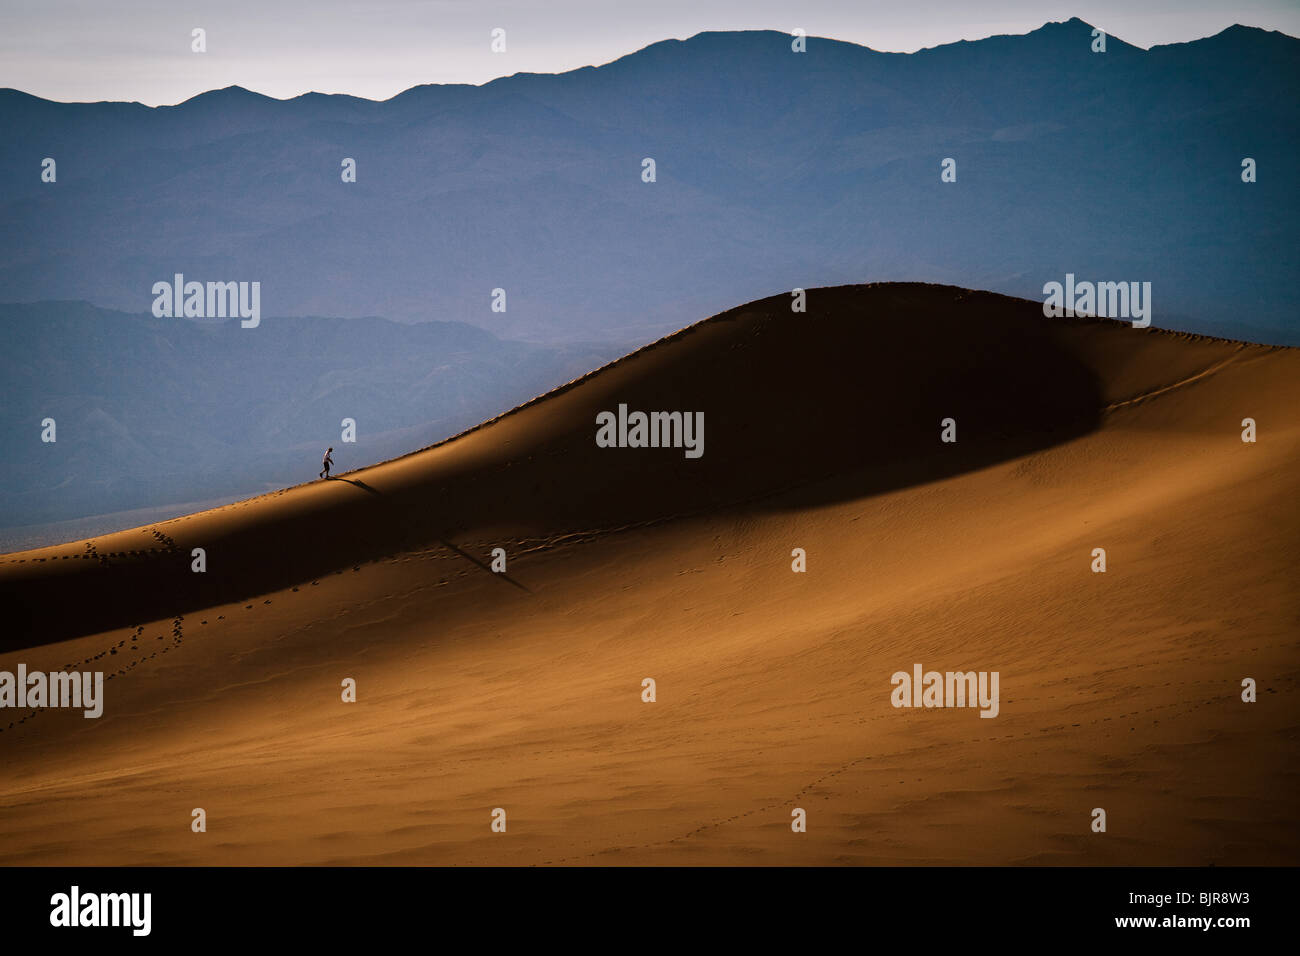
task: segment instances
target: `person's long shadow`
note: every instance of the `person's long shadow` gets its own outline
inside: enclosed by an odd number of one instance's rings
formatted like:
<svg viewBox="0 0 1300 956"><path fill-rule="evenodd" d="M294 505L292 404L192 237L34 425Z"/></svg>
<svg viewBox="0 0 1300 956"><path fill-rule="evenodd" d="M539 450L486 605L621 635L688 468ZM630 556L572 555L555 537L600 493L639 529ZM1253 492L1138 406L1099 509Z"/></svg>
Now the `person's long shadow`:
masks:
<svg viewBox="0 0 1300 956"><path fill-rule="evenodd" d="M325 480L339 481L351 484L378 497L383 497L382 493L362 481L354 479L349 479L339 476L328 476Z"/></svg>
<svg viewBox="0 0 1300 956"><path fill-rule="evenodd" d="M531 590L505 573L493 571L491 567L445 538L438 538L442 544L459 555L495 577L503 579L507 582L525 592L531 594ZM342 481L353 485L379 498L385 498L382 492L357 479L350 479L339 476L332 476L326 480Z"/></svg>

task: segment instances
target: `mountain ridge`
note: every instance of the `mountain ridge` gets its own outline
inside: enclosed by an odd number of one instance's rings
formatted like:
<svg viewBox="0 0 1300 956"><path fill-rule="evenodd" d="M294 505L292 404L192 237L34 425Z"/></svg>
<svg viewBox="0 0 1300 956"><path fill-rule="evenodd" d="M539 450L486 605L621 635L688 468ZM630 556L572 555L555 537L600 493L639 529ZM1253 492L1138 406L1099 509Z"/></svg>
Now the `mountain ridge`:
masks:
<svg viewBox="0 0 1300 956"><path fill-rule="evenodd" d="M744 30L702 30L684 39L664 38L600 64L590 64L556 72L522 71L493 78L482 83L434 83L416 84L383 99L373 99L343 92L307 91L287 97L277 97L254 90L236 83L198 93L176 103L150 106L137 101L118 100L70 101L53 100L12 87L0 87L0 95L17 94L49 104L70 106L109 105L139 106L149 110L172 109L219 97L226 99L245 99L244 94L257 99L286 104L309 98L322 98L330 101L384 105L421 90L479 89L520 77L563 77L594 70L598 71L657 49L688 45L706 38L760 36L790 41L791 34L779 30L757 28ZM1071 17L1063 21L1046 21L1035 29L1019 34L993 34L972 40L962 39L909 51L882 51L863 43L824 36L808 36L807 41L855 49L880 56L904 57L976 45L990 41L1025 41L1035 37L1069 36L1073 40L1098 28L1079 17ZM1112 34L1107 33L1107 44L1117 43L1120 50L1147 53L1172 47L1183 47L1220 40L1272 36L1293 41L1297 38L1278 30L1271 30L1235 22L1214 34L1191 40L1157 44L1145 48L1131 44Z"/></svg>
<svg viewBox="0 0 1300 956"><path fill-rule="evenodd" d="M1279 343L1300 341L1300 293L1283 277L1300 264L1300 191L1281 170L1297 145L1300 41L1249 27L1144 51L1110 38L1106 54L1092 54L1090 25L1074 19L1034 31L896 54L814 37L808 54L793 54L786 33L712 32L655 44L602 65L558 74L517 73L482 85L422 85L382 101L316 93L281 101L233 86L171 106L49 103L20 93L0 97L0 120L12 134L0 144L0 214L13 226L0 240L0 302L79 298L125 312L146 308L151 284L176 272L205 279L257 279L277 315L375 314L410 323L433 315L543 344L614 337L650 340L690 319L774 290L882 280L938 282L1031 297L1066 273L1154 282L1157 314L1218 335L1240 314ZM57 183L41 182L39 156L58 159ZM1255 158L1262 172L1249 185L1240 179L1243 157ZM956 182L941 183L939 163L947 157L958 163ZM340 182L342 158L357 160L357 182ZM494 288L508 290L508 310L489 308ZM658 164L655 183L641 182L646 157Z"/></svg>

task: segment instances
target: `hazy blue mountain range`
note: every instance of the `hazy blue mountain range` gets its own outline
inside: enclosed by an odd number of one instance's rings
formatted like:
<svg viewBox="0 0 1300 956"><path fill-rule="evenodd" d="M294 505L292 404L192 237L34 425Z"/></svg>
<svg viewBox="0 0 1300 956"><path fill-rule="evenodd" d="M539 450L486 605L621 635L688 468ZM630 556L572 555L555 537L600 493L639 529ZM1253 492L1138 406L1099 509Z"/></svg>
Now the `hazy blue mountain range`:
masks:
<svg viewBox="0 0 1300 956"><path fill-rule="evenodd" d="M0 301L78 299L135 313L149 310L152 284L180 272L190 279L260 281L265 315L382 315L399 321L450 320L537 342L651 339L709 314L784 289L890 279L939 281L1042 299L1042 285L1070 273L1090 281L1152 281L1154 323L1274 342L1300 342L1300 182L1292 169L1300 125L1300 40L1240 26L1204 40L1141 50L1109 36L1105 53L1092 53L1092 28L1078 19L1033 31L898 55L813 37L800 55L780 32L711 33L659 43L606 65L558 75L517 74L482 86L420 86L383 102L315 93L280 102L233 86L160 109L125 103L62 104L0 90ZM940 163L947 156L957 161L957 183L940 183ZM57 183L40 182L42 158L57 159ZM340 182L342 158L357 160L358 182ZM507 290L507 312L491 312L491 289ZM1256 159L1258 182L1242 183L1241 161ZM657 161L657 183L640 180L644 157Z"/></svg>
<svg viewBox="0 0 1300 956"><path fill-rule="evenodd" d="M259 492L316 478L324 448L332 444L338 472L412 451L463 430L601 365L626 350L572 345L549 347L503 340L471 325L438 321L408 325L377 318L265 318L257 329L242 329L236 321L204 322L111 312L81 302L0 306L0 451L6 479L0 487L0 527L51 522L84 515ZM343 418L357 420L357 443L340 441ZM41 442L41 421L55 419L57 442Z"/></svg>

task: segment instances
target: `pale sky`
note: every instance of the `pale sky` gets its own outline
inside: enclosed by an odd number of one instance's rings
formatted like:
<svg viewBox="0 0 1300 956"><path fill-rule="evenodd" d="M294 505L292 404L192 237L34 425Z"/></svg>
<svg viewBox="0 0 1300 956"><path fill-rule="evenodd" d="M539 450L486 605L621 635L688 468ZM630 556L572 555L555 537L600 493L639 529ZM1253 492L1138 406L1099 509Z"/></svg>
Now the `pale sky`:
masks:
<svg viewBox="0 0 1300 956"><path fill-rule="evenodd" d="M935 0L535 0L45 0L5 0L0 7L0 85L61 101L136 100L151 105L176 103L204 91L236 84L281 99L316 90L384 99L422 83L480 83L517 72L559 72L608 62L664 38L684 39L704 30L772 29L850 41L884 51L911 52L921 48L997 34L1029 32L1047 22L1077 16L1127 42L1143 47L1208 37L1237 22L1300 36L1300 2L1293 0ZM191 30L199 26L207 31L207 53L191 53ZM490 33L496 26L506 30L507 53L490 52Z"/></svg>

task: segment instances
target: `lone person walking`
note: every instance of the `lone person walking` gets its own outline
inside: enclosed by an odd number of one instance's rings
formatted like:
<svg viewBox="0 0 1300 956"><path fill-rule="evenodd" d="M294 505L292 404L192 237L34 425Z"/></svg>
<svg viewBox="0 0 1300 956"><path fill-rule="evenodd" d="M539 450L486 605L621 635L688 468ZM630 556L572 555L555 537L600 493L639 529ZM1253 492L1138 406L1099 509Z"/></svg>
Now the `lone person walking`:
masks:
<svg viewBox="0 0 1300 956"><path fill-rule="evenodd" d="M330 469L333 463L331 455L333 450L331 446L324 455L323 462L323 468L319 475L323 479L328 478Z"/></svg>

